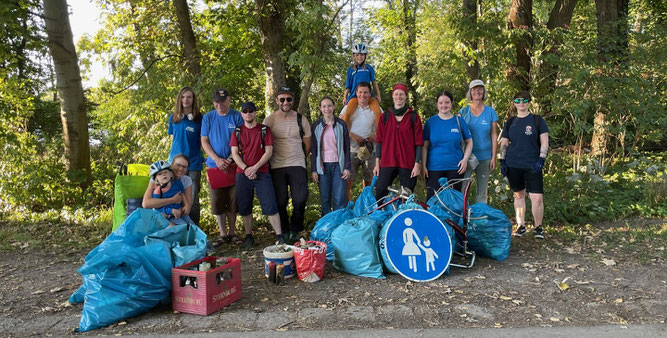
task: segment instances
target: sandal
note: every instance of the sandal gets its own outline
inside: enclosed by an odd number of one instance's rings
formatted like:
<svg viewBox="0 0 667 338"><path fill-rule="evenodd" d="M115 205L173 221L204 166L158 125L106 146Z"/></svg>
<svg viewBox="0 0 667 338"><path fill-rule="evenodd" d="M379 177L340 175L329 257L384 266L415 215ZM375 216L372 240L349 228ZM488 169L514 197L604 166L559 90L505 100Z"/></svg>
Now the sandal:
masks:
<svg viewBox="0 0 667 338"><path fill-rule="evenodd" d="M216 248L222 245L227 242L226 238L222 236L219 236L219 237L212 241L211 244L214 248Z"/></svg>
<svg viewBox="0 0 667 338"><path fill-rule="evenodd" d="M243 240L242 240L236 235L230 235L232 236L228 236L228 239L229 243L236 245L238 245L243 244Z"/></svg>

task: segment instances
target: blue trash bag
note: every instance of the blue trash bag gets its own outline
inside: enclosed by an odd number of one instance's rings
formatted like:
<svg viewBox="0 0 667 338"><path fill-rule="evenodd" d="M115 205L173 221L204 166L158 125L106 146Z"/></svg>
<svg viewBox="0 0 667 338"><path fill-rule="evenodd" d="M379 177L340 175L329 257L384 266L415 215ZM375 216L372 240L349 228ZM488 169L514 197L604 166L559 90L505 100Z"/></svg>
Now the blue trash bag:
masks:
<svg viewBox="0 0 667 338"><path fill-rule="evenodd" d="M391 222L393 220L393 216L397 213L404 210L423 209L422 206L414 202L414 195L411 195L405 203L402 204L401 203L396 212L391 212L391 216L385 221L382 224L379 235L378 247L380 251L384 267L389 273L396 274L398 273L394 268L389 262L389 259L385 250L386 236L386 231L388 226Z"/></svg>
<svg viewBox="0 0 667 338"><path fill-rule="evenodd" d="M183 224L160 230L146 237L145 244L156 243L161 243L169 247L172 257L175 266L180 266L199 259L206 257L207 234L195 225Z"/></svg>
<svg viewBox="0 0 667 338"><path fill-rule="evenodd" d="M333 266L340 271L359 276L384 279L382 263L378 247L378 242L379 224L374 220L368 216L363 216L348 220L335 229L330 237L335 248Z"/></svg>
<svg viewBox="0 0 667 338"><path fill-rule="evenodd" d="M354 205L353 213L355 217L365 216L374 209L377 205L375 196L373 190L378 178L377 176L374 176L372 180L371 185L363 188L360 194L357 198Z"/></svg>
<svg viewBox="0 0 667 338"><path fill-rule="evenodd" d="M429 207L429 211L435 215L443 221L448 218L453 220L457 225L460 221L460 217L458 215L462 215L463 203L463 195L460 191L450 188L439 192L438 194L433 196L428 200L427 204ZM447 184L447 178L439 178L439 184L442 186ZM439 202L438 197L444 203L445 207Z"/></svg>
<svg viewBox="0 0 667 338"><path fill-rule="evenodd" d="M310 235L310 240L319 241L323 242L327 244L326 253L326 260L333 261L334 257L334 246L331 240L331 234L336 228L349 219L354 217L352 210L354 204L351 200L345 208L336 210L328 213L317 221Z"/></svg>
<svg viewBox="0 0 667 338"><path fill-rule="evenodd" d="M485 219L475 219L470 221L470 225L467 230L469 244L470 248L478 254L495 260L502 261L508 257L510 249L512 225L510 221L503 212L484 203L477 203L471 206L471 218L486 217Z"/></svg>
<svg viewBox="0 0 667 338"><path fill-rule="evenodd" d="M148 237L165 230L169 222L156 210L139 208L133 213L109 236L86 256L83 266L77 271L83 276L83 285L70 298L71 303L84 302L79 328L79 331L86 331L103 327L123 319L146 312L161 302L168 303L171 297L171 270L178 255L172 249L186 247L182 245L177 246L165 240L147 240ZM182 231L188 230L186 225L171 228ZM204 250L201 258L205 253L205 237L204 240Z"/></svg>

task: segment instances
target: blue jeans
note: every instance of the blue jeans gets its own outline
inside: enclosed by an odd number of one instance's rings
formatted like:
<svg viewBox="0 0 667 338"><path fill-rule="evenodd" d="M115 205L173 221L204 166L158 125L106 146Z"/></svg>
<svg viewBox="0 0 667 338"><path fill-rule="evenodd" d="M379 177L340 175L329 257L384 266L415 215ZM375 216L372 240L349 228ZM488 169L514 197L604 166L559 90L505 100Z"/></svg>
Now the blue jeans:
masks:
<svg viewBox="0 0 667 338"><path fill-rule="evenodd" d="M319 183L321 203L321 210L322 216L334 210L345 208L346 198L346 181L341 178L342 174L338 162L329 162L324 164L323 169L323 174L319 176Z"/></svg>

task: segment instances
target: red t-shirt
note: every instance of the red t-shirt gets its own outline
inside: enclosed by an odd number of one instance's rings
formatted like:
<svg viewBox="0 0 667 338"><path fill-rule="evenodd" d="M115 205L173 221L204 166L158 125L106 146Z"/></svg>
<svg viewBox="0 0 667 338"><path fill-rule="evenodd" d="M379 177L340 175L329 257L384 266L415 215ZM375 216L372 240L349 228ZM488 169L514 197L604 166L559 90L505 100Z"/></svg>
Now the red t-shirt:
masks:
<svg viewBox="0 0 667 338"><path fill-rule="evenodd" d="M414 167L416 157L415 146L423 146L424 142L423 137L423 128L419 115L415 111L416 116L414 125L410 127L412 108L409 108L407 112L403 115L401 122L397 122L396 118L391 111L386 111L381 117L377 127L376 142L382 144L380 164L381 167L397 167L411 169ZM388 114L385 123L385 118L384 114Z"/></svg>
<svg viewBox="0 0 667 338"><path fill-rule="evenodd" d="M251 166L257 163L265 153L265 149L262 148L261 137L261 132L262 124L258 123L254 128L248 129L245 124L241 126L240 139L241 137L241 146L239 150L243 159L243 161L246 165ZM273 137L270 129L267 125L264 141L264 146L273 146ZM269 173L269 164L268 162L259 168L257 172L265 173ZM232 135L230 142L230 146L238 146L238 142L236 138L236 134L235 131ZM237 173L243 173L242 168L237 166Z"/></svg>

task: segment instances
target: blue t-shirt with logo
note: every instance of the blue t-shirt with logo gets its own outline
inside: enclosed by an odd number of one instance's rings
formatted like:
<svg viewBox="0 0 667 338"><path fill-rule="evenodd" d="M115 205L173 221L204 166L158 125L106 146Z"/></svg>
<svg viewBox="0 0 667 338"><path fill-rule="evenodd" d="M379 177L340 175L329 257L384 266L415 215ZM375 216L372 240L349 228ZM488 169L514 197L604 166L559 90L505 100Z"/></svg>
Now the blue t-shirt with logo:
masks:
<svg viewBox="0 0 667 338"><path fill-rule="evenodd" d="M466 122L471 132L473 140L473 153L480 161L489 160L492 156L492 142L496 142L496 140L491 140L491 130L492 126L498 119L497 113L492 107L485 105L481 114L477 117L473 115L469 105L459 110L459 113Z"/></svg>
<svg viewBox="0 0 667 338"><path fill-rule="evenodd" d="M467 140L472 137L467 125L463 119L457 116L444 120L436 115L427 120L423 130L424 141L429 141L430 145L428 151L428 156L426 166L428 170L435 171L458 170L458 164L463 157L463 151L461 147L462 136L461 131L463 132L463 138Z"/></svg>
<svg viewBox="0 0 667 338"><path fill-rule="evenodd" d="M376 80L374 68L370 64L365 64L362 66L351 66L348 68L346 80L346 86L345 88L350 90L350 93L346 102L347 103L352 98L356 98L356 89L358 84L362 82L367 82L372 85ZM372 97L374 94L371 89Z"/></svg>
<svg viewBox="0 0 667 338"><path fill-rule="evenodd" d="M204 115L202 122L201 135L209 138L209 142L216 155L222 158L229 158L231 155L230 141L236 127L243 124L243 120L239 111L232 109L225 116L221 116L215 109ZM212 168L218 167L212 158L208 157L206 161L207 167Z"/></svg>
<svg viewBox="0 0 667 338"><path fill-rule="evenodd" d="M540 143L538 132L539 129L539 134L547 133L549 131L546 123L541 116L534 116L532 113L522 118L516 117L508 119L503 128L502 138L508 138L510 142L506 157L506 163L508 167L529 169L533 167L539 157ZM535 124L536 119L539 127Z"/></svg>
<svg viewBox="0 0 667 338"><path fill-rule="evenodd" d="M170 164L176 155L183 154L187 156L190 164L188 170L193 171L202 171L201 140L201 132L202 122L201 118L197 121L188 120L186 116L178 123L172 123L173 115L171 113L168 123L168 134L173 136L169 158Z"/></svg>

